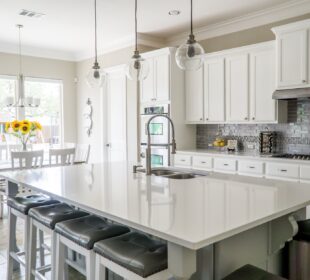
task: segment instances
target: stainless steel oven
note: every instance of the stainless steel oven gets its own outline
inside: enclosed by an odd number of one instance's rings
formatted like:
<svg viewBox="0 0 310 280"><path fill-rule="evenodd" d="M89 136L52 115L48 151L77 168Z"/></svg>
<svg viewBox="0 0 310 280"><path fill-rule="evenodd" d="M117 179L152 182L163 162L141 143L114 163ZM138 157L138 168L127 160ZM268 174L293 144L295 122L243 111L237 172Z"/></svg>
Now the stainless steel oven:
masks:
<svg viewBox="0 0 310 280"><path fill-rule="evenodd" d="M170 147L160 146L160 144L166 144L170 142L170 127L167 118L157 117L150 124L150 131L152 144L155 144L159 146L152 147L152 166L166 166L170 165ZM164 114L169 116L169 104L162 104L164 105L150 106L142 106L141 111L141 136L140 140L141 146L142 164L145 160L144 156L147 143L147 124L150 118L155 115L160 114Z"/></svg>

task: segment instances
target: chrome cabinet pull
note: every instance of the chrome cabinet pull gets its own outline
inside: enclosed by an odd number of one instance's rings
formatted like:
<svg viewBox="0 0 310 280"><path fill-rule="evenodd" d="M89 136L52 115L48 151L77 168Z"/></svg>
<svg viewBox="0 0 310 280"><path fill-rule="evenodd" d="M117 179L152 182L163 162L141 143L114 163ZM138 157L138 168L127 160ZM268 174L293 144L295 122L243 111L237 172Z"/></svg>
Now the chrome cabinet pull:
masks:
<svg viewBox="0 0 310 280"><path fill-rule="evenodd" d="M225 166L229 166L230 165L226 163L222 164Z"/></svg>
<svg viewBox="0 0 310 280"><path fill-rule="evenodd" d="M287 172L287 170L283 169L279 170L282 172Z"/></svg>
<svg viewBox="0 0 310 280"><path fill-rule="evenodd" d="M255 167L253 166L249 166L250 169L255 169Z"/></svg>

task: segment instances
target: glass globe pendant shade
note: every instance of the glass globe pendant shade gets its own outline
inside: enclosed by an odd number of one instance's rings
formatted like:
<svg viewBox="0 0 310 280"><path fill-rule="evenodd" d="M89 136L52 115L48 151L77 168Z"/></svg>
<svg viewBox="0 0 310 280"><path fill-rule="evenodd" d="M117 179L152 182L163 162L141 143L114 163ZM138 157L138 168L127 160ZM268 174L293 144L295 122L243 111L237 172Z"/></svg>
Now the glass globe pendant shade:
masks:
<svg viewBox="0 0 310 280"><path fill-rule="evenodd" d="M103 86L105 82L106 76L105 72L101 70L99 65L98 62L95 62L94 65L87 75L86 80L87 84L92 88L99 88Z"/></svg>
<svg viewBox="0 0 310 280"><path fill-rule="evenodd" d="M203 48L200 44L195 41L194 35L190 35L190 36L187 42L181 45L177 50L175 55L177 64L182 70L189 71L193 71L197 70L201 68L203 63L203 57L204 53L205 53Z"/></svg>
<svg viewBox="0 0 310 280"><path fill-rule="evenodd" d="M149 73L149 62L142 58L138 51L137 52L136 50L134 55L127 66L126 67L126 73L127 77L131 80L142 81L146 79Z"/></svg>

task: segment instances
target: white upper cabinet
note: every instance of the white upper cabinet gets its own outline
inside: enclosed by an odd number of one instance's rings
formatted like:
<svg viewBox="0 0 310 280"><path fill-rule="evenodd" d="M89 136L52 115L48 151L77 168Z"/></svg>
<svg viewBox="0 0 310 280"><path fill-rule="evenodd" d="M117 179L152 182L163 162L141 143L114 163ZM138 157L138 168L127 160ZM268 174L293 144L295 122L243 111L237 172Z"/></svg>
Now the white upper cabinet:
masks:
<svg viewBox="0 0 310 280"><path fill-rule="evenodd" d="M309 58L310 58L309 41L310 20L307 20L298 22L278 27L272 29L276 35L277 49L277 89L282 89L299 88L310 87Z"/></svg>
<svg viewBox="0 0 310 280"><path fill-rule="evenodd" d="M227 101L226 105L227 121L232 122L249 122L249 63L248 54L246 53L244 54L238 54L226 57L226 95Z"/></svg>
<svg viewBox="0 0 310 280"><path fill-rule="evenodd" d="M205 122L225 122L225 70L224 57L220 57L222 58L207 59L204 64L204 104Z"/></svg>
<svg viewBox="0 0 310 280"><path fill-rule="evenodd" d="M144 103L153 101L155 97L155 93L154 74L154 59L152 58L147 59L147 60L149 64L149 73L145 80L144 79L141 83L141 102Z"/></svg>
<svg viewBox="0 0 310 280"><path fill-rule="evenodd" d="M155 95L156 101L169 101L170 85L170 59L169 55L161 55L159 56L154 58L155 76Z"/></svg>
<svg viewBox="0 0 310 280"><path fill-rule="evenodd" d="M277 108L277 102L272 99L272 95L275 90L275 49L273 43L271 46L264 49L259 50L251 52L250 57L250 117L251 121L258 122L277 122L277 116L276 112Z"/></svg>
<svg viewBox="0 0 310 280"><path fill-rule="evenodd" d="M141 82L141 103L156 102L169 102L170 98L170 54L161 54L152 57L146 58L149 64L150 72L146 79Z"/></svg>
<svg viewBox="0 0 310 280"><path fill-rule="evenodd" d="M186 102L186 121L189 123L203 123L204 119L204 82L203 80L204 76L204 72L203 68L198 69L200 70L194 71L186 71L185 76L185 80Z"/></svg>

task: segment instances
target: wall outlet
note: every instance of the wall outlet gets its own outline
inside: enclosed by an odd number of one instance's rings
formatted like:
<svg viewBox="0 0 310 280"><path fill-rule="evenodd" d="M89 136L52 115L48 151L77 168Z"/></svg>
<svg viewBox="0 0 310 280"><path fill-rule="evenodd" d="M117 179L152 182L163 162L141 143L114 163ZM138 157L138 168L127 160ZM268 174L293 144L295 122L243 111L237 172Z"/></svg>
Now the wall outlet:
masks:
<svg viewBox="0 0 310 280"><path fill-rule="evenodd" d="M255 144L253 143L249 143L248 145L247 143L247 148L250 149L255 149Z"/></svg>

